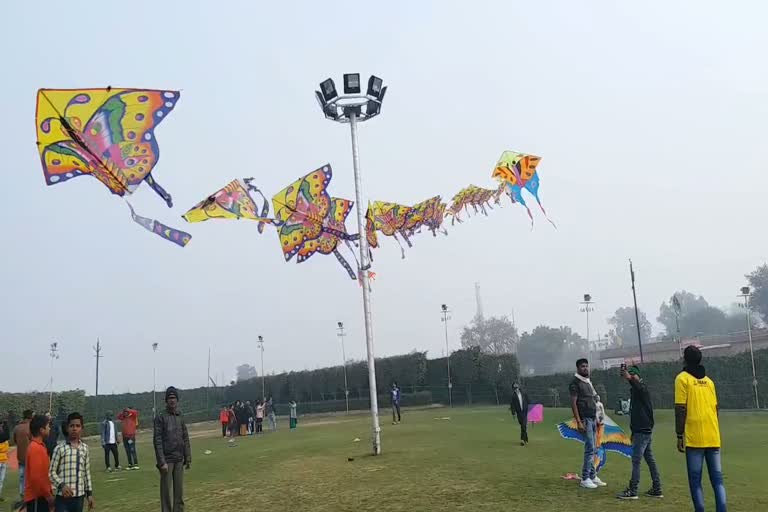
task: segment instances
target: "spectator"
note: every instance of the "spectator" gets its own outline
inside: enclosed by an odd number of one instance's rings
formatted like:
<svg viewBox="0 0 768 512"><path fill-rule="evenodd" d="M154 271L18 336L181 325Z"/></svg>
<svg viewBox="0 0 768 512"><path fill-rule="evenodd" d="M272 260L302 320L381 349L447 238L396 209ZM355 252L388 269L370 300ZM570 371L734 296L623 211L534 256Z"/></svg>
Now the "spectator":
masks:
<svg viewBox="0 0 768 512"><path fill-rule="evenodd" d="M247 417L247 435L253 435L255 428L255 411L250 401L246 401L245 408L246 408L246 412L245 416Z"/></svg>
<svg viewBox="0 0 768 512"><path fill-rule="evenodd" d="M646 492L646 497L663 498L660 476L652 450L652 434L654 426L654 413L649 389L643 379L637 366L632 366L628 368L622 367L621 375L630 385L631 400L632 406L630 413L630 428L632 436L632 471L630 481L626 490L617 496L620 499L637 499L640 476L640 470L641 460L644 458L649 468L652 482L652 488Z"/></svg>
<svg viewBox="0 0 768 512"><path fill-rule="evenodd" d="M259 400L256 407L256 434L258 435L263 433L263 423L265 411L264 401Z"/></svg>
<svg viewBox="0 0 768 512"><path fill-rule="evenodd" d="M10 434L8 422L5 419L0 422L0 503L4 502L2 496L2 492L8 466L8 458Z"/></svg>
<svg viewBox="0 0 768 512"><path fill-rule="evenodd" d="M226 406L221 409L219 419L222 429L222 437L227 437L227 430L229 422L229 411Z"/></svg>
<svg viewBox="0 0 768 512"><path fill-rule="evenodd" d="M276 409L274 405L273 398L270 396L267 401L265 409L270 426L270 430L275 433L277 429L276 416Z"/></svg>
<svg viewBox="0 0 768 512"><path fill-rule="evenodd" d="M723 481L720 450L721 446L719 423L719 407L714 383L706 374L705 367L701 365L702 353L696 346L687 346L684 352L685 366L675 379L675 419L678 451L685 454L690 492L695 512L704 512L704 501L701 481L704 461L706 460L710 481L714 491L717 512L725 512L727 508L725 487Z"/></svg>
<svg viewBox="0 0 768 512"><path fill-rule="evenodd" d="M101 441L104 451L106 470L108 472L112 472L112 469L110 465L110 452L113 456L115 465L115 470L120 470L122 469L119 463L119 457L117 445L118 441L118 435L115 423L112 419L112 412L107 412L101 426Z"/></svg>
<svg viewBox="0 0 768 512"><path fill-rule="evenodd" d="M584 434L585 439L582 472L582 479L580 484L582 488L591 489L606 485L596 474L594 460L597 449L596 445L597 429L597 403L595 398L597 394L590 380L590 370L588 360L583 358L576 361L577 371L569 386L569 390L571 398L571 408L579 431Z"/></svg>
<svg viewBox="0 0 768 512"><path fill-rule="evenodd" d="M157 464L160 474L161 512L184 512L183 487L184 469L191 469L191 450L188 432L182 415L178 407L178 390L172 386L167 388L165 396L166 410L157 415L154 421L154 431L153 440Z"/></svg>
<svg viewBox="0 0 768 512"><path fill-rule="evenodd" d="M396 382L393 381L391 391L392 413L393 421L393 425L399 424L401 421L401 408L400 410L401 393L400 389Z"/></svg>
<svg viewBox="0 0 768 512"><path fill-rule="evenodd" d="M36 415L27 424L32 439L25 450L25 474L24 500L27 512L47 512L52 508L54 501L51 490L51 483L49 477L49 468L50 460L43 440L49 435L50 421L45 415Z"/></svg>
<svg viewBox="0 0 768 512"><path fill-rule="evenodd" d="M118 415L117 419L121 421L122 427L122 436L128 462L127 470L139 470L139 468L136 446L136 436L139 418L139 413L134 407L127 407Z"/></svg>
<svg viewBox="0 0 768 512"><path fill-rule="evenodd" d="M514 383L511 403L510 408L512 415L517 417L517 420L520 426L521 436L520 446L525 446L528 442L528 435L527 431L529 399L527 394L521 390L518 383Z"/></svg>
<svg viewBox="0 0 768 512"><path fill-rule="evenodd" d="M26 464L26 458L27 450L31 441L30 423L34 415L33 410L25 410L22 415L23 419L13 430L12 440L16 447L16 452L18 464L19 482L19 486L20 494L23 498L25 486Z"/></svg>
<svg viewBox="0 0 768 512"><path fill-rule="evenodd" d="M290 414L290 430L292 431L296 429L298 420L297 415L297 404L294 399L289 402Z"/></svg>
<svg viewBox="0 0 768 512"><path fill-rule="evenodd" d="M56 495L55 500L56 512L83 512L84 503L87 499L89 511L94 508L90 453L87 445L81 441L83 425L83 416L76 412L72 412L66 419L66 426L67 437L64 443L59 444L56 448L50 464L49 477Z"/></svg>

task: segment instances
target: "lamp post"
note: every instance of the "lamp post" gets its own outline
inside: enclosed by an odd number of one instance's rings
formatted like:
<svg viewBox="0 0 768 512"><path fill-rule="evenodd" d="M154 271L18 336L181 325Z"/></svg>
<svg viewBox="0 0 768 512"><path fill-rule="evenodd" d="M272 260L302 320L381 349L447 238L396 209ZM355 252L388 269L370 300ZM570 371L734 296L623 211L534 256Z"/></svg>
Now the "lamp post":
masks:
<svg viewBox="0 0 768 512"><path fill-rule="evenodd" d="M343 322L339 321L337 324L339 333L337 335L341 340L342 352L343 366L344 384L344 388L346 407L346 414L349 415L349 393L348 386L346 365L345 346L345 334Z"/></svg>
<svg viewBox="0 0 768 512"><path fill-rule="evenodd" d="M744 307L746 311L746 317L751 361L752 371L752 383L754 391L755 408L760 409L758 390L758 382L756 376L756 370L754 358L751 324L751 313L749 301L750 295L750 289L747 285L741 288L741 293L740 297L744 298L744 303L742 307Z"/></svg>
<svg viewBox="0 0 768 512"><path fill-rule="evenodd" d="M48 413L52 412L53 381L53 370L54 360L59 359L58 348L58 342L51 342L49 349L49 355L51 359L50 380L49 400L49 404Z"/></svg>
<svg viewBox="0 0 768 512"><path fill-rule="evenodd" d="M581 306L580 311L585 313L586 317L586 331L587 341L588 355L587 355L590 365L593 364L592 357L592 345L590 339L590 334L589 313L594 311L592 297L590 294L587 293L583 295L583 301L579 304L583 305Z"/></svg>
<svg viewBox="0 0 768 512"><path fill-rule="evenodd" d="M265 383L264 366L264 341L263 337L259 334L257 341L261 354L261 365L262 387L262 395L263 399L266 399Z"/></svg>
<svg viewBox="0 0 768 512"><path fill-rule="evenodd" d="M358 122L363 122L376 116L380 113L383 99L387 89L379 77L373 76L369 78L367 90L363 95L359 74L344 74L344 94L340 96L332 79L327 79L320 84L320 91L315 91L315 95L326 118L333 121L350 125L356 201L358 232L362 234L365 232L365 215L363 203L362 183L358 149ZM359 242L360 260L359 274L362 285L363 306L369 381L370 404L372 431L373 454L378 456L381 452L380 427L379 423L373 333L371 317L370 284L368 272L370 268L368 241L365 236L360 236Z"/></svg>
<svg viewBox="0 0 768 512"><path fill-rule="evenodd" d="M153 358L153 418L156 417L157 412L156 403L156 355L154 355ZM159 344L157 342L152 343L153 354L156 354Z"/></svg>
<svg viewBox="0 0 768 512"><path fill-rule="evenodd" d="M448 316L450 312L446 304L442 304L441 309L442 317L442 321L445 325L445 332L446 354L447 367L448 381L447 387L448 389L449 407L452 407L452 385L450 365L450 354L448 342L448 320L452 317Z"/></svg>

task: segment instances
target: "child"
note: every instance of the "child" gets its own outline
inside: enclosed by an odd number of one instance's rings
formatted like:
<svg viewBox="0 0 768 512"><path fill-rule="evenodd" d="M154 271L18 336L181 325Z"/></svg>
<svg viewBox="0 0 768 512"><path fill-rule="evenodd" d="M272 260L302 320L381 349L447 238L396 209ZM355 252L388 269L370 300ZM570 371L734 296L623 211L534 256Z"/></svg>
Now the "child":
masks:
<svg viewBox="0 0 768 512"><path fill-rule="evenodd" d="M292 431L296 429L297 425L297 404L294 399L289 402L290 414L290 430Z"/></svg>
<svg viewBox="0 0 768 512"><path fill-rule="evenodd" d="M54 504L48 472L49 460L47 449L43 441L50 435L50 424L48 418L43 415L35 415L29 423L32 440L27 450L25 461L25 477L24 500L27 512L47 512Z"/></svg>
<svg viewBox="0 0 768 512"><path fill-rule="evenodd" d="M6 476L8 461L9 442L10 436L9 427L7 421L4 420L0 422L0 502L1 504L4 500L1 495L2 495L3 486Z"/></svg>
<svg viewBox="0 0 768 512"><path fill-rule="evenodd" d="M58 445L55 449L50 465L49 478L56 492L55 502L57 511L66 512L82 512L86 498L89 510L93 509L94 505L92 493L92 484L90 466L90 458L88 446L80 440L83 426L83 416L76 412L72 412L67 418L67 437L66 442Z"/></svg>

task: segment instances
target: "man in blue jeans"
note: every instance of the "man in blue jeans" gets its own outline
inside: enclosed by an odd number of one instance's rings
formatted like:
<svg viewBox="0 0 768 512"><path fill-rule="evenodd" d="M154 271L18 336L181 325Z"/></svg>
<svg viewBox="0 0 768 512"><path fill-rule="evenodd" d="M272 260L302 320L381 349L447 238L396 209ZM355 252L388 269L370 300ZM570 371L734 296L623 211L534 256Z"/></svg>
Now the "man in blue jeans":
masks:
<svg viewBox="0 0 768 512"><path fill-rule="evenodd" d="M630 428L632 435L632 473L628 487L616 497L625 500L638 500L638 489L640 477L640 467L643 457L649 468L653 486L644 495L654 498L663 498L660 476L652 450L652 433L654 425L654 416L653 407L648 387L641 377L639 368L635 365L628 368L622 366L621 375L629 384L631 397Z"/></svg>
<svg viewBox="0 0 768 512"><path fill-rule="evenodd" d="M675 378L675 420L678 452L685 453L690 491L695 512L705 512L702 485L701 481L704 461L706 460L710 481L714 491L716 507L716 512L727 512L726 495L723 479L720 455L719 409L714 382L706 374L705 367L701 365L702 353L696 346L687 346L684 352L685 365L682 372Z"/></svg>
<svg viewBox="0 0 768 512"><path fill-rule="evenodd" d="M605 482L597 477L594 463L596 452L596 422L597 407L595 398L596 393L589 377L590 372L588 359L579 359L576 363L577 372L569 386L572 410L578 429L585 437L581 487L589 489L606 486Z"/></svg>

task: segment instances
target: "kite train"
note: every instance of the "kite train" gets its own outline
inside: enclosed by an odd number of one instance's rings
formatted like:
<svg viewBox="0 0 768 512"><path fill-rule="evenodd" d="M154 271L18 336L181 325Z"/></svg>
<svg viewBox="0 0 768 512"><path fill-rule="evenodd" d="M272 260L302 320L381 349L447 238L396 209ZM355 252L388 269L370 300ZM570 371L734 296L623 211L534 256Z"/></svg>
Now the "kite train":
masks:
<svg viewBox="0 0 768 512"><path fill-rule="evenodd" d="M172 208L172 197L154 179L152 172L159 158L159 149L155 137L155 129L174 108L180 96L178 91L108 88L102 89L39 89L37 96L36 119L37 141L46 184L53 185L86 175L96 178L114 194L125 198L133 193L142 183L146 183ZM135 222L157 235L182 247L188 243L192 236L154 220L137 215L129 203L132 217Z"/></svg>

